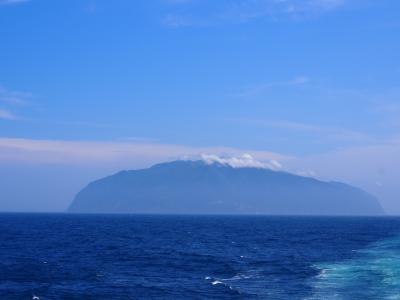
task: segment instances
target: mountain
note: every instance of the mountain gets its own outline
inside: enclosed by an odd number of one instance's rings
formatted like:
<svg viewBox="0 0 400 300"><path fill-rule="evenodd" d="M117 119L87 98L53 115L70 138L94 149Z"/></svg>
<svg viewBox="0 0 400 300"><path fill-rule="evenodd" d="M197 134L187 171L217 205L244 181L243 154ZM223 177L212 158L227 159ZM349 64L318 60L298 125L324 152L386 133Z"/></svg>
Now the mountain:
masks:
<svg viewBox="0 0 400 300"><path fill-rule="evenodd" d="M186 214L245 214L320 215L378 215L383 214L383 210L376 198L360 189L338 182L324 182L315 179L267 169L246 167L240 168L235 168L226 164L214 163L210 164L202 161L177 161L166 163L161 163L147 169L123 171L116 174L93 182L79 192L68 209L69 212L90 213L145 213Z"/></svg>

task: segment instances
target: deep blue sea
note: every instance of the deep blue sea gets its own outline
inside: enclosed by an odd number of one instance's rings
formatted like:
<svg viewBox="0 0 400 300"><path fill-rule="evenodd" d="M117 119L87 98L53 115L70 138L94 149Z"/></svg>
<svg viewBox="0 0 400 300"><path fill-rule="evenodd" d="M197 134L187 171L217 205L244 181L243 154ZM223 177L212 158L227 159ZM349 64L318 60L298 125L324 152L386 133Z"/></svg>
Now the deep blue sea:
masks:
<svg viewBox="0 0 400 300"><path fill-rule="evenodd" d="M390 217L286 217L250 216L156 216L134 215L79 215L57 214L0 214L0 299L216 299L400 299L400 218Z"/></svg>

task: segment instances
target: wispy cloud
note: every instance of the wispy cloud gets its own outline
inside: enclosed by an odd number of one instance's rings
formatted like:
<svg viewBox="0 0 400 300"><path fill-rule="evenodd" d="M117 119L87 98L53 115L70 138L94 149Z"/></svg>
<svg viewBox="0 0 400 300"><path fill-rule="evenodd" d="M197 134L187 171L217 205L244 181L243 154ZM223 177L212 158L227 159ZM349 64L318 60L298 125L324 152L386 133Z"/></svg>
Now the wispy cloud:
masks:
<svg viewBox="0 0 400 300"><path fill-rule="evenodd" d="M238 23L247 22L258 19L269 19L275 21L288 18L299 19L321 14L329 12L339 8L346 4L346 0L239 0L225 2L227 3L207 0L201 1L179 0L164 0L164 3L168 4L172 9L184 6L191 5L192 11L185 11L185 13L170 11L165 18L163 23L168 26L175 27L180 27L194 25L200 25L222 23ZM205 6L207 13L199 14L202 10Z"/></svg>
<svg viewBox="0 0 400 300"><path fill-rule="evenodd" d="M333 10L345 5L346 0L275 0L276 3L282 4L286 12L290 14L296 14L301 13L299 14L318 13L325 12Z"/></svg>
<svg viewBox="0 0 400 300"><path fill-rule="evenodd" d="M317 15L331 11L340 7L345 4L345 0L245 0L243 1L239 1L233 2L230 8L225 13L225 18L242 22L246 22L257 19L266 18L276 21L280 19L293 18L297 19L311 17L309 16Z"/></svg>
<svg viewBox="0 0 400 300"><path fill-rule="evenodd" d="M204 25L207 24L203 21L197 20L190 16L180 15L170 13L166 15L165 15L163 19L162 20L162 24L168 27L175 28L183 27L196 26Z"/></svg>
<svg viewBox="0 0 400 300"><path fill-rule="evenodd" d="M399 114L400 112L400 101L398 102L386 102L382 103L377 106L376 106L375 110L378 112L386 113L391 114Z"/></svg>
<svg viewBox="0 0 400 300"><path fill-rule="evenodd" d="M27 92L15 91L7 89L4 87L0 86L0 102L1 102L14 105L25 105L29 104L33 96L32 94Z"/></svg>
<svg viewBox="0 0 400 300"><path fill-rule="evenodd" d="M7 5L12 5L24 3L31 1L29 0L0 0L0 6Z"/></svg>
<svg viewBox="0 0 400 300"><path fill-rule="evenodd" d="M146 137L128 136L126 137L121 137L116 139L117 141L126 142L147 143L156 143L157 141L157 139Z"/></svg>
<svg viewBox="0 0 400 300"><path fill-rule="evenodd" d="M346 147L325 153L303 157L286 162L285 165L292 169L311 169L321 180L331 180L347 182L360 187L378 196L385 208L389 211L400 213L398 203L400 192L400 186L397 181L400 177L400 137L395 136L387 140L368 145L352 147Z"/></svg>
<svg viewBox="0 0 400 300"><path fill-rule="evenodd" d="M320 132L325 130L320 126L313 125L297 122L289 121L285 121L279 120L281 121L260 120L251 120L252 123L266 126L275 128L293 130L297 131L316 132Z"/></svg>
<svg viewBox="0 0 400 300"><path fill-rule="evenodd" d="M17 120L19 119L16 115L9 111L4 109L0 109L0 119L7 120Z"/></svg>
<svg viewBox="0 0 400 300"><path fill-rule="evenodd" d="M163 2L170 5L180 5L185 4L192 3L196 0L162 0L162 2Z"/></svg>
<svg viewBox="0 0 400 300"><path fill-rule="evenodd" d="M261 161L283 161L290 158L282 154L266 151L257 151L224 147L193 147L182 145L163 144L146 142L96 141L72 141L50 140L20 139L12 138L0 138L0 162L11 162L41 164L77 164L81 165L92 164L111 164L120 166L124 168L134 164L136 165L145 163L149 164L162 161L192 157L200 159L202 154L211 154L223 157L239 157L246 153L255 159Z"/></svg>
<svg viewBox="0 0 400 300"><path fill-rule="evenodd" d="M274 88L285 87L298 87L303 86L307 84L312 80L307 76L302 75L286 81L278 81L259 84L253 85L243 89L244 90L240 92L233 95L241 98L246 98L251 97L262 94Z"/></svg>
<svg viewBox="0 0 400 300"><path fill-rule="evenodd" d="M370 110L374 115L378 116L381 120L379 126L383 126L386 130L394 130L398 131L400 124L400 89L397 87L378 92L369 93L363 96L366 99L372 104Z"/></svg>
<svg viewBox="0 0 400 300"><path fill-rule="evenodd" d="M254 125L286 130L290 131L310 133L326 139L346 141L359 142L363 141L365 142L373 140L368 134L361 132L345 128L340 128L332 126L325 126L292 121L282 120L271 120L249 119L244 119L240 121L242 122Z"/></svg>
<svg viewBox="0 0 400 300"><path fill-rule="evenodd" d="M7 120L20 120L24 119L20 117L13 112L18 108L25 106L30 106L32 97L34 96L30 93L18 91L6 89L6 88L0 85L0 104L2 104L3 108L0 108L0 119Z"/></svg>
<svg viewBox="0 0 400 300"><path fill-rule="evenodd" d="M284 170L304 176L316 176L323 180L339 180L357 185L377 195L382 201L386 208L392 208L396 210L400 189L398 183L398 179L400 175L400 137L393 137L393 139L365 146L349 147L336 150L331 152L315 155L293 157L266 151L255 151L223 147L192 147L181 145L174 145L150 143L76 141L44 140L5 138L0 138L0 165L10 164L15 165L36 165L40 167L48 165L75 167L96 168L100 166L110 170L133 169L150 166L155 163L176 159L193 158L200 158L213 162L217 161L237 167L245 166L273 168L280 171L284 163Z"/></svg>

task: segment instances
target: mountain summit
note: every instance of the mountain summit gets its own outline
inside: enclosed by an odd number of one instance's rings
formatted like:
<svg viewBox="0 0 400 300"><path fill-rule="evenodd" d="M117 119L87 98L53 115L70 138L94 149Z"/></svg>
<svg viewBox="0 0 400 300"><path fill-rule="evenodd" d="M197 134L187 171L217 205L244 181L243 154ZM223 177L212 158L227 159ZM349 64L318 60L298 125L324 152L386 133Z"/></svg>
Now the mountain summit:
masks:
<svg viewBox="0 0 400 300"><path fill-rule="evenodd" d="M235 168L230 165L215 162L209 163L202 161L175 161L155 165L147 169L123 171L116 174L93 182L79 192L68 209L69 212L90 213L124 213L207 214L245 214L298 215L376 215L383 214L383 210L376 198L362 190L340 182L325 182L311 178L294 175L286 172L276 171L264 168L247 167Z"/></svg>

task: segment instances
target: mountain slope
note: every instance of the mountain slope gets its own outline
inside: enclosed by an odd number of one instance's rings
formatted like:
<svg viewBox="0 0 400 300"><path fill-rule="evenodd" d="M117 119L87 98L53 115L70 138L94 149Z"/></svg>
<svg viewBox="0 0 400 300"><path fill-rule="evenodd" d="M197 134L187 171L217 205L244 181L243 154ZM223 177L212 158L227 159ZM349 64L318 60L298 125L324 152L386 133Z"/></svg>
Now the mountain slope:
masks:
<svg viewBox="0 0 400 300"><path fill-rule="evenodd" d="M375 215L383 214L383 210L376 198L357 188L345 184L334 182L324 182L314 179L281 172L258 168L234 168L230 166L216 163L208 164L202 161L176 161L168 163L159 164L147 169L120 172L114 175L92 182L77 195L67 211L86 213L143 213L200 214L274 214L297 215Z"/></svg>

